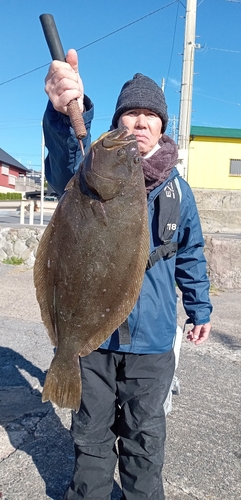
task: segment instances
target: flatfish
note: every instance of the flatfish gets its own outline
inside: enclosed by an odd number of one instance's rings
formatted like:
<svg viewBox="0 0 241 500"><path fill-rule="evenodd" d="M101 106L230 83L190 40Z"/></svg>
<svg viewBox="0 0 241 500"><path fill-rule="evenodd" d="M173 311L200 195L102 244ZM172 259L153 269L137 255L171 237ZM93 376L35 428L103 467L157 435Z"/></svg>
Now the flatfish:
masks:
<svg viewBox="0 0 241 500"><path fill-rule="evenodd" d="M79 356L85 356L97 349L128 316L136 303L142 284L149 253L149 236L147 216L147 205L144 178L135 135L128 135L128 129L122 128L104 134L92 144L78 171L69 182L39 243L34 268L34 281L42 318L52 343L57 348L47 374L42 395L42 401L50 400L60 407L70 408L78 411L81 400L81 380Z"/></svg>

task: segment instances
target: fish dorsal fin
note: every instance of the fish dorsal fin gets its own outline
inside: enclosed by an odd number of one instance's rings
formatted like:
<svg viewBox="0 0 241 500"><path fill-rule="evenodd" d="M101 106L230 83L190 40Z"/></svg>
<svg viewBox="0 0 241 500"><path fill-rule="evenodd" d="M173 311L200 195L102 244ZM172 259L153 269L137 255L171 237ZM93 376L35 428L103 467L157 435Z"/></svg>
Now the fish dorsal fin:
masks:
<svg viewBox="0 0 241 500"><path fill-rule="evenodd" d="M45 230L39 243L34 266L34 283L36 290L36 296L39 303L41 314L42 319L45 327L46 328L52 344L57 347L57 339L55 331L54 322L54 310L49 308L49 303L47 295L49 292L49 287L46 287L46 263L48 260L49 243L54 225L55 221L55 215L54 213L50 222ZM52 289L54 294L55 287L53 285ZM54 303L54 296L53 298L53 305Z"/></svg>

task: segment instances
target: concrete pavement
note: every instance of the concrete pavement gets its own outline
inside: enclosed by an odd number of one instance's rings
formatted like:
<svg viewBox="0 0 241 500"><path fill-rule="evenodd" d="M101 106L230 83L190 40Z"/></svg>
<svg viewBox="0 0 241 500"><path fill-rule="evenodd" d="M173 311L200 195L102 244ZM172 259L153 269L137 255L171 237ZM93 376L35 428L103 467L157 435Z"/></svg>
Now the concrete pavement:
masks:
<svg viewBox="0 0 241 500"><path fill-rule="evenodd" d="M0 441L0 498L4 500L61 500L72 475L74 460L72 441L69 435L70 411L57 408L50 403L41 403L41 392L46 372L49 367L52 356L52 347L41 321L38 305L36 301L31 269L0 264L1 297L0 302ZM173 411L167 416L167 431L166 462L163 473L167 500L239 500L241 496L241 444L240 440L241 386L241 329L240 325L241 291L216 291L212 295L214 310L212 318L213 329L211 339L201 347L196 347L183 340L178 373L181 386L181 395L173 397ZM117 472L112 500L121 498ZM179 309L179 325L183 324L185 315L180 304Z"/></svg>

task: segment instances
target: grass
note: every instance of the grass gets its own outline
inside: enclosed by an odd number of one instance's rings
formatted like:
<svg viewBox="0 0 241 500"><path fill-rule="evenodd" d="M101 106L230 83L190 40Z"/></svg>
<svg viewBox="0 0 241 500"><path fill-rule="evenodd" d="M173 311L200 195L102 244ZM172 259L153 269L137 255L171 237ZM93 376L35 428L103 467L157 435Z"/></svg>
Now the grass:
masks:
<svg viewBox="0 0 241 500"><path fill-rule="evenodd" d="M19 258L15 256L12 256L7 258L2 261L5 264L16 265L20 265L24 263L24 260L21 258Z"/></svg>
<svg viewBox="0 0 241 500"><path fill-rule="evenodd" d="M219 295L222 291L223 293L223 290L211 284L210 287L210 292L209 290L210 295Z"/></svg>

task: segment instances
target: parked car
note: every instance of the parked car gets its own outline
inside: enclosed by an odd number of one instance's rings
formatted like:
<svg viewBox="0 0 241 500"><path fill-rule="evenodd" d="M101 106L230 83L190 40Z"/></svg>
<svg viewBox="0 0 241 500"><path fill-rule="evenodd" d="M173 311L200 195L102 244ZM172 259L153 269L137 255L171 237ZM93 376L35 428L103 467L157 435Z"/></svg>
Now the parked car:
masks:
<svg viewBox="0 0 241 500"><path fill-rule="evenodd" d="M44 201L58 201L58 198L55 196L44 196Z"/></svg>

